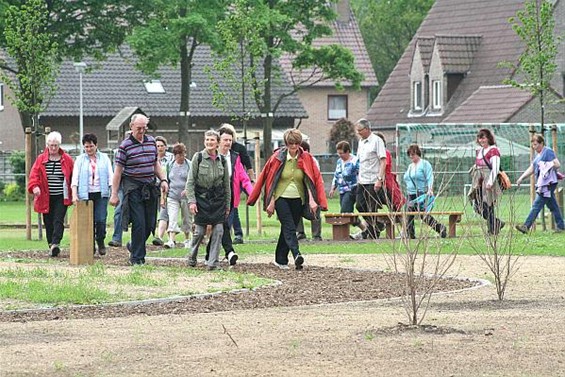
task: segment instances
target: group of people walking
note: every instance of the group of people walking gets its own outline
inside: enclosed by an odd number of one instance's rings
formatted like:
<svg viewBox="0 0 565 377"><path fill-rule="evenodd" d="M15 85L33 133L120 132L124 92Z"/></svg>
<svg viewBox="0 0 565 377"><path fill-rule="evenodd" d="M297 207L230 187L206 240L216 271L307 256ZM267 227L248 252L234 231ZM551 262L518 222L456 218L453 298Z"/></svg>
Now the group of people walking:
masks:
<svg viewBox="0 0 565 377"><path fill-rule="evenodd" d="M62 149L60 132L51 132L46 138L46 149L35 161L29 176L28 191L34 195L34 209L42 214L51 256L56 257L60 254L67 206L79 201L90 200L94 206L94 230L93 251L106 255L106 223L108 203L116 207L114 219L115 230L109 246L121 246L121 234L131 226L131 239L127 244L131 264L145 264L147 238L154 234L153 244L170 248L176 247L176 235L182 232L190 266L197 266L199 249L207 233L209 240L206 246L205 264L210 271L219 267L221 247L229 264L234 266L239 258L233 245L244 241L231 237L242 192L248 195L247 204L254 205L262 194L264 208L269 217L276 213L280 226L273 264L281 269L289 269L289 253L296 269L302 269L304 261L298 241L303 230L302 217L308 218L321 225L320 212L327 210L328 205L318 161L311 155L299 129L289 129L283 134L284 145L269 156L254 185L254 174L245 147L237 143L235 128L225 123L217 131L209 130L204 133L204 148L188 160L185 145L177 142L168 153L166 139L146 135L149 119L143 114L134 114L131 119L129 133L115 152L113 167L108 156L97 149L97 136L88 132L82 139L84 151L75 161ZM428 213L434 198L434 177L432 165L422 157L422 150L415 144L409 146L406 152L411 161L403 177L406 188L404 195L392 170L392 159L382 134L372 132L369 121L361 119L354 125L360 141L355 156L348 141L339 141L335 147L339 156L328 196L339 193L341 213L352 213L355 208L366 215L354 223L361 229L353 238L379 238L384 226L372 214L386 205L394 213L406 205L407 212L420 212L423 221L443 238L447 237L447 228ZM497 215L496 206L500 199L502 191L499 181L501 155L491 130L480 129L476 139L478 146L474 165L470 171L472 179L471 197L475 211L485 219L490 234L497 235L506 224ZM547 205L555 218L557 231L563 231L565 227L554 193L559 179L559 160L540 135L533 135L531 142L536 155L530 166L517 180L518 185L532 173L536 179L536 197L526 221L515 228L523 234L529 231L542 208ZM405 237L417 238L412 213L406 217ZM167 242L162 241L166 232Z"/></svg>

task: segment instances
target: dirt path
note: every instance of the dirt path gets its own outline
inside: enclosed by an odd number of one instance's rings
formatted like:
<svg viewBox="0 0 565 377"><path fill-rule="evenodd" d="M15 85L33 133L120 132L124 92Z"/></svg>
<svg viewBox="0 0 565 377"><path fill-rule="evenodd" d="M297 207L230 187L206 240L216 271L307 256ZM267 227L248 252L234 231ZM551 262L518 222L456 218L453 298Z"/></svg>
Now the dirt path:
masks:
<svg viewBox="0 0 565 377"><path fill-rule="evenodd" d="M389 300L178 315L134 316L122 318L0 323L0 376L142 376L146 375L161 376L364 376L368 375L391 376L565 376L565 296L565 258L531 257L521 260L522 265L509 288L505 302L497 303L494 286L434 296L425 323L437 326L440 331L399 330L398 322L407 322L400 300ZM386 269L386 264L382 256L311 256L307 262L319 265ZM459 256L457 264L458 276L487 278L486 269L477 257ZM267 262L265 257L242 262Z"/></svg>

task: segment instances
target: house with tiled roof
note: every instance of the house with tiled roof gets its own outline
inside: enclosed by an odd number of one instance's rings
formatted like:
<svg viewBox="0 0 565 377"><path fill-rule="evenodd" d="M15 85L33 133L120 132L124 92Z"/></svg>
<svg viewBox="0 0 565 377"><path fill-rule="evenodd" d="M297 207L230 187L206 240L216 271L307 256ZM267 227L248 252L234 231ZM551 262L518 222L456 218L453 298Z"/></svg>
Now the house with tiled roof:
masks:
<svg viewBox="0 0 565 377"><path fill-rule="evenodd" d="M523 8L524 0L437 0L433 6L378 95L367 114L367 118L371 121L374 129L391 130L398 124L424 123L428 124L481 123L520 123L539 122L539 101L535 100L530 92L505 85L503 80L513 77L514 72L499 63L506 62L516 63L524 48L524 44L512 29L509 18L515 16L517 11ZM557 59L557 69L553 78L546 113L546 123L565 123L565 104L557 101L564 99L565 77L565 45L561 42ZM565 35L565 0L553 0L556 25L556 35Z"/></svg>
<svg viewBox="0 0 565 377"><path fill-rule="evenodd" d="M310 136L311 151L315 154L327 152L331 149L329 145L329 137L330 129L337 120L344 118L354 121L365 116L370 104L370 90L378 85L377 79L370 60L358 25L352 11L348 0L340 0L335 5L335 10L338 15L337 19L331 25L333 33L329 36L317 39L313 42L313 46L317 47L325 45L337 44L348 48L354 55L356 69L364 75L360 90L354 89L349 82L341 82L343 90L336 89L335 82L328 80L317 81L310 86L304 86L297 94L308 113L308 118L301 118L296 125L300 130ZM317 74L311 70L294 71L292 67L292 58L284 55L281 59L281 64L287 73L291 83L301 82L312 75L316 80Z"/></svg>
<svg viewBox="0 0 565 377"><path fill-rule="evenodd" d="M171 144L176 140L178 133L180 98L180 73L178 68L163 65L158 72L160 77L151 79L135 68L136 60L128 46L123 46L120 52L108 56L107 60L101 62L85 59L88 69L82 76L84 131L96 133L99 137L99 147L104 148L114 148L128 127L123 121L111 122L117 115L139 110L151 118L150 133L165 136ZM218 127L221 123L229 122L240 128L238 121L234 121L233 117L240 106L241 93L230 86L221 87L232 99L233 110L223 110L213 105L210 75L215 75L206 71L213 66L213 57L208 46L198 46L194 57L190 98L191 136L187 147L189 155L203 148L203 132L208 129ZM57 91L40 116L41 125L62 132L64 145L72 144L79 129L79 75L71 61L65 61L62 65L56 81ZM5 100L4 107L0 114L2 150L23 149L24 138L18 112ZM297 120L308 116L298 97L294 95L285 98L275 115L274 130L280 134L284 130L293 126ZM247 100L246 110L252 118L248 123L251 129L261 129L260 113L254 102ZM291 91L288 81L284 79L273 85L274 96Z"/></svg>

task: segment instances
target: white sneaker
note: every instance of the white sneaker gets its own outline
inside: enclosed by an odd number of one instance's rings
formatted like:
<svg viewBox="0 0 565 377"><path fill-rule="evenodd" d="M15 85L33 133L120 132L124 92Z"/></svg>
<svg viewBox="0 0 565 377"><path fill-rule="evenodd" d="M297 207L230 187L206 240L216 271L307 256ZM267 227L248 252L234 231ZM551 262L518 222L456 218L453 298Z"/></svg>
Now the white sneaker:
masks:
<svg viewBox="0 0 565 377"><path fill-rule="evenodd" d="M227 257L229 265L231 266L236 265L236 263L238 259L238 255L233 251L231 251L228 255Z"/></svg>
<svg viewBox="0 0 565 377"><path fill-rule="evenodd" d="M272 264L282 270L287 270L289 269L288 265L279 264L275 261L273 261Z"/></svg>
<svg viewBox="0 0 565 377"><path fill-rule="evenodd" d="M362 235L363 232L361 231L358 232L350 235L350 238L354 240L359 240L363 238Z"/></svg>
<svg viewBox="0 0 565 377"><path fill-rule="evenodd" d="M190 249L191 241L188 239L187 239L183 241L184 247L184 248L189 249Z"/></svg>
<svg viewBox="0 0 565 377"><path fill-rule="evenodd" d="M164 246L166 249L170 249L175 248L175 242L171 240L167 241L164 245Z"/></svg>

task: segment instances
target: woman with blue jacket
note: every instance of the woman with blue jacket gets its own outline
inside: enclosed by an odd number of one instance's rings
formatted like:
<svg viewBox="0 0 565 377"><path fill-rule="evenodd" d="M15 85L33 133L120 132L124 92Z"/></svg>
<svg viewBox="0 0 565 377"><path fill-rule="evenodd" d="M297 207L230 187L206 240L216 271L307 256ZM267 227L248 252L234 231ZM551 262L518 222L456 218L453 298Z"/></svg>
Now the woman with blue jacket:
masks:
<svg viewBox="0 0 565 377"><path fill-rule="evenodd" d="M419 203L417 198L426 194L428 199L433 197L433 170L431 164L426 160L421 158L421 151L418 145L412 143L407 150L407 154L412 161L404 175L404 180L407 188L408 198L407 211L427 212L425 202ZM447 235L447 231L445 226L437 222L437 220L427 213L423 217L423 221L437 232L444 239ZM407 216L407 230L409 238L414 239L415 237L414 216Z"/></svg>
<svg viewBox="0 0 565 377"><path fill-rule="evenodd" d="M112 164L107 154L98 151L97 146L97 135L90 133L83 135L82 143L84 148L84 153L78 156L75 162L73 172L71 186L73 203L89 200L93 201L94 207L94 232L96 244L98 245L98 251L100 255L105 255L106 251L105 244L107 211L108 203L111 192L111 186L113 174Z"/></svg>

